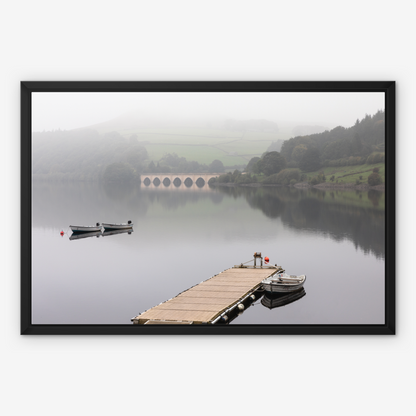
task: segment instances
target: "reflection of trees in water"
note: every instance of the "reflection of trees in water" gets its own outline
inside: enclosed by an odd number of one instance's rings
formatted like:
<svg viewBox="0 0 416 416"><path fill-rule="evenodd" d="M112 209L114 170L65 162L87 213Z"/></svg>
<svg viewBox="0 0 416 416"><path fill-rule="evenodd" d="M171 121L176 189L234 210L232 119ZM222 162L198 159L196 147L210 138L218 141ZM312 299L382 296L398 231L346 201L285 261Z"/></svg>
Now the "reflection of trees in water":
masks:
<svg viewBox="0 0 416 416"><path fill-rule="evenodd" d="M379 204L381 197L381 193L377 191L373 190L369 190L368 193L368 199L372 202L373 206L377 207Z"/></svg>
<svg viewBox="0 0 416 416"><path fill-rule="evenodd" d="M384 193L373 191L358 194L339 191L327 191L325 196L324 192L316 189L306 191L288 187L218 187L209 192L195 192L175 190L165 190L161 192L134 185L85 183L68 183L36 182L33 188L33 225L54 226L62 229L76 220L86 224L104 221L123 221L131 220L135 223L149 210L154 202L160 203L164 209L175 210L186 205L206 200L216 204L221 204L226 195L233 198L244 198L253 209L259 209L269 218L280 218L284 224L292 228L328 235L336 241L348 239L367 253L372 253L379 257L385 257L385 211L378 208L384 204ZM353 202L348 202L347 198L355 198Z"/></svg>
<svg viewBox="0 0 416 416"><path fill-rule="evenodd" d="M132 192L136 192L139 186L132 184L121 183L103 182L103 189L107 197L112 200L122 201L126 201L131 198Z"/></svg>
<svg viewBox="0 0 416 416"><path fill-rule="evenodd" d="M253 208L261 209L266 216L270 218L276 218L280 217L283 213L285 209L285 202L281 199L272 194L266 190L263 191L260 189L256 192L246 196L249 205Z"/></svg>
<svg viewBox="0 0 416 416"><path fill-rule="evenodd" d="M384 243L385 233L384 227L385 215L384 211L350 205L333 203L329 204L312 198L305 198L297 205L291 205L282 218L283 222L293 228L302 229L318 230L322 233L327 234L336 241L341 241L347 238L353 242L356 248L359 247L367 253L370 252L379 257L384 257L385 253L385 247ZM301 222L297 221L301 217Z"/></svg>
<svg viewBox="0 0 416 416"><path fill-rule="evenodd" d="M167 210L173 211L188 204L195 204L201 200L208 199L214 204L219 204L224 200L224 195L218 192L193 192L177 190L166 190L162 192L152 189L141 189L141 198L146 200L153 204L153 203L157 203Z"/></svg>
<svg viewBox="0 0 416 416"><path fill-rule="evenodd" d="M146 214L150 203L147 199L139 197L140 187L135 185L111 184L101 184L94 182L57 183L49 182L38 182L33 185L32 195L33 199L33 226L40 226L55 227L64 229L75 222L86 225L106 221L124 222L128 220L136 221L138 217ZM113 218L116 213L118 218Z"/></svg>
<svg viewBox="0 0 416 416"><path fill-rule="evenodd" d="M221 204L225 196L218 192L213 192L215 193L209 193L209 197L212 202L216 205Z"/></svg>
<svg viewBox="0 0 416 416"><path fill-rule="evenodd" d="M289 205L282 218L283 222L293 228L302 229L318 230L322 233L327 234L336 241L341 241L345 239L351 240L354 244L356 248L359 247L367 253L371 252L377 257L385 257L385 211L343 203L334 202L328 203L319 198L323 195L317 194L318 198L305 197L297 204L293 204ZM373 197L378 201L384 196L379 191L377 195Z"/></svg>
<svg viewBox="0 0 416 416"><path fill-rule="evenodd" d="M140 216L146 214L149 204L146 200L140 197L140 184L114 183L104 183L103 188L104 192L108 199L105 203L107 206L111 200L112 211L114 207L119 207L115 209L120 212L125 212L128 218L121 218L120 221L124 222L129 219L134 220L133 216Z"/></svg>
<svg viewBox="0 0 416 416"><path fill-rule="evenodd" d="M202 198L210 199L214 204L218 204L222 202L224 195L218 192L212 192L202 193L176 190L159 192L155 189L148 189L139 185L133 185L108 183L103 186L106 196L111 199L116 200L124 204L129 204L139 208L145 205L147 209L143 212L146 212L150 204L157 203L161 205L164 209L175 210L181 207L185 206L189 203L196 203ZM165 182L160 182L159 185L164 186Z"/></svg>
<svg viewBox="0 0 416 416"><path fill-rule="evenodd" d="M305 191L290 187L264 187L260 188L248 187L221 187L221 192L235 196L244 195L249 204L253 208L260 209L269 218L281 218L283 223L292 228L312 231L328 235L336 241L348 239L367 253L372 253L377 257L384 258L385 254L385 211L367 206L361 206L342 201L343 191L324 191L314 188ZM374 190L368 192L368 198L374 207L378 206L385 194ZM356 196L355 204L360 204L363 195L360 191Z"/></svg>

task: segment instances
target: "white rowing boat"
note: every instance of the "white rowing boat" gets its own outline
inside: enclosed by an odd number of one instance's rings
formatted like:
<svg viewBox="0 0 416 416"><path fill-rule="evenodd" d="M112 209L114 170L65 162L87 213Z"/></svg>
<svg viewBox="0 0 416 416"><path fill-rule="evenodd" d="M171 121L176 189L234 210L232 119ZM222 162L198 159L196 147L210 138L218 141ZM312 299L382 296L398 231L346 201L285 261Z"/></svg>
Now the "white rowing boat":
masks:
<svg viewBox="0 0 416 416"><path fill-rule="evenodd" d="M280 272L273 275L267 278L262 281L262 286L266 291L272 293L281 292L290 292L298 290L303 287L303 285L306 279L306 275L302 275L298 276L285 274L287 273Z"/></svg>
<svg viewBox="0 0 416 416"><path fill-rule="evenodd" d="M95 226L86 226L82 225L74 226L70 225L70 227L73 233L79 233L92 232L101 231L102 227L101 224L97 223L96 224Z"/></svg>
<svg viewBox="0 0 416 416"><path fill-rule="evenodd" d="M103 226L105 230L124 230L131 229L133 226L132 220L131 222L130 220L126 223L102 223L102 227Z"/></svg>

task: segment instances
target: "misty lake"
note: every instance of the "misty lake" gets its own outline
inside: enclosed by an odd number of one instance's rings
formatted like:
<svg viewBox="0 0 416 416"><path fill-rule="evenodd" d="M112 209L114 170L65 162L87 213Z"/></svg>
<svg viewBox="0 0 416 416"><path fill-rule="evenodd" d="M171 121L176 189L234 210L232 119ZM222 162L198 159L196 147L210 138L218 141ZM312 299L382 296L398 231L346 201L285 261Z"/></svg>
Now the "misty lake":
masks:
<svg viewBox="0 0 416 416"><path fill-rule="evenodd" d="M304 297L287 305L270 309L258 300L229 324L384 324L385 266L385 226L384 193L375 191L351 191L284 188L223 187L211 189L206 185L199 189L164 189L163 184L157 189L150 189L143 184L131 186L95 183L33 182L32 202L32 324L131 324L132 317L235 265L251 260L256 250L269 257L272 264L279 264L290 274L307 274ZM126 222L134 221L133 232L106 236L71 239L70 225L93 225L97 222Z"/></svg>

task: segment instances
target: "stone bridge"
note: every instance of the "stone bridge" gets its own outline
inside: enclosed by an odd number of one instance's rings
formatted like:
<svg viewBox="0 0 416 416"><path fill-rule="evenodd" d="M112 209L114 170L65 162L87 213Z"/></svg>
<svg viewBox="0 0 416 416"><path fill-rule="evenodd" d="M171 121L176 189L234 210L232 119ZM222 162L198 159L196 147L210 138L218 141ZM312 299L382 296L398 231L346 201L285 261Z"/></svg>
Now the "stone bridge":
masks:
<svg viewBox="0 0 416 416"><path fill-rule="evenodd" d="M208 183L209 179L219 176L222 173L153 173L149 174L141 174L141 182L149 189L199 189L208 188Z"/></svg>

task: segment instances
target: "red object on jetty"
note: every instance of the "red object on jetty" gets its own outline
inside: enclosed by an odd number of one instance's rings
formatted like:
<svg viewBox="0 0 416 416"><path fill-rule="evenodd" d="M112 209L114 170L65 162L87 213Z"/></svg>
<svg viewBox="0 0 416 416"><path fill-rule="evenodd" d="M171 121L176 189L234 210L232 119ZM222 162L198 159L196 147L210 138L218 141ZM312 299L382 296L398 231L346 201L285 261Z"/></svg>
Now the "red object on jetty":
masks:
<svg viewBox="0 0 416 416"><path fill-rule="evenodd" d="M64 234L63 230L62 232L61 230L60 235L63 236Z"/></svg>
<svg viewBox="0 0 416 416"><path fill-rule="evenodd" d="M266 264L267 263L269 262L269 258L267 257L264 258Z"/></svg>

